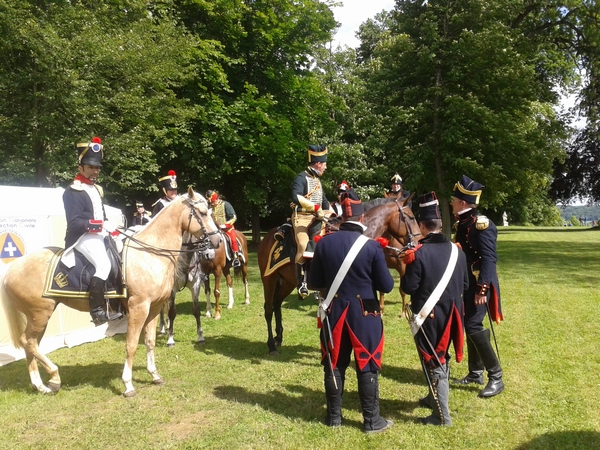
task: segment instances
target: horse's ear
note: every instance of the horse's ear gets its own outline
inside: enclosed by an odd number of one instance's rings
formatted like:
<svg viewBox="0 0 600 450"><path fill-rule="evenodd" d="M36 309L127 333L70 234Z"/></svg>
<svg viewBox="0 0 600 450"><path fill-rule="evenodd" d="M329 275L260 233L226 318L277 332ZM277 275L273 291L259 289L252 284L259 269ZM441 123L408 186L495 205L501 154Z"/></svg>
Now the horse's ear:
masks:
<svg viewBox="0 0 600 450"><path fill-rule="evenodd" d="M414 193L410 193L410 195L404 199L403 205L405 205L409 204L412 200L414 196Z"/></svg>
<svg viewBox="0 0 600 450"><path fill-rule="evenodd" d="M192 188L191 186L189 187L188 188L188 197L191 199L195 199L195 193Z"/></svg>

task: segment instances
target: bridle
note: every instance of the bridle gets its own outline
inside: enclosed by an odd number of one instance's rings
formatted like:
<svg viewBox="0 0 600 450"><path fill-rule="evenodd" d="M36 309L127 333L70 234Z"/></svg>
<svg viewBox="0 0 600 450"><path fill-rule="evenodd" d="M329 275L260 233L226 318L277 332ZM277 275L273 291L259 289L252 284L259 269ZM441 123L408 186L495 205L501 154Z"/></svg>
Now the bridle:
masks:
<svg viewBox="0 0 600 450"><path fill-rule="evenodd" d="M193 236L190 230L192 219L195 219L203 232L203 236L207 239L211 236L220 233L218 229L208 233L197 211L195 206L206 201L202 197L198 200L194 201L187 197L183 200L190 208L190 212L188 218L188 223L186 231L189 236L189 241L181 245L186 249L181 248L177 249L165 249L148 244L119 230L119 233L124 235L126 240L127 238L138 245L142 248L147 250L151 250L159 254L178 253L192 253L198 251L202 241L202 237L198 242L193 242Z"/></svg>
<svg viewBox="0 0 600 450"><path fill-rule="evenodd" d="M410 208L407 205L399 203L397 199L395 202L398 208L399 214L399 227L403 220L404 224L405 223L407 231L408 243L400 249L390 246L385 247L396 252L398 257L402 256L407 250L412 248L415 246L414 241L415 238L422 235L419 229L415 234L413 231L413 227L416 223L416 219L414 217L408 217L404 210Z"/></svg>

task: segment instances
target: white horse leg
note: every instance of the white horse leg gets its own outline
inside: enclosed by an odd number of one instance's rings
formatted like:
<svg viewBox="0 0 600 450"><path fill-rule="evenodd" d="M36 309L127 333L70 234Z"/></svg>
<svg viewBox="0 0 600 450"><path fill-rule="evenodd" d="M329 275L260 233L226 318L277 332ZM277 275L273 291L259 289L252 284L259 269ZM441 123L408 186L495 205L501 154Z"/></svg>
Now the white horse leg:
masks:
<svg viewBox="0 0 600 450"><path fill-rule="evenodd" d="M122 381L125 386L125 391L123 395L126 397L133 397L135 394L135 389L132 383L132 367L129 361L129 356L125 362L122 377Z"/></svg>
<svg viewBox="0 0 600 450"><path fill-rule="evenodd" d="M233 290L232 286L228 286L228 292L229 300L228 304L227 309L232 309L234 305L234 301Z"/></svg>
<svg viewBox="0 0 600 450"><path fill-rule="evenodd" d="M211 297L210 288L206 289L205 288L206 304L206 316L207 318L211 318L212 316L212 310Z"/></svg>
<svg viewBox="0 0 600 450"><path fill-rule="evenodd" d="M245 293L245 305L249 305L250 303L250 298L249 287L247 279L245 281L244 279Z"/></svg>
<svg viewBox="0 0 600 450"><path fill-rule="evenodd" d="M156 367L155 353L154 352L156 341L156 323L157 319L156 317L151 321L150 321L146 327L145 332L145 342L147 353L147 369L148 373L152 376L152 383L156 385L161 385L165 383L163 378L159 374Z"/></svg>

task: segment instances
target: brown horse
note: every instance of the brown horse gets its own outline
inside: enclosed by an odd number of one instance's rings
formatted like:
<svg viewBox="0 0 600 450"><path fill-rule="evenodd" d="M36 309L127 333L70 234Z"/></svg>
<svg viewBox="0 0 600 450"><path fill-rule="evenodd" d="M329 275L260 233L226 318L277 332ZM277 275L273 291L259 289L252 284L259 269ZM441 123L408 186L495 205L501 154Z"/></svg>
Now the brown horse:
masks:
<svg viewBox="0 0 600 450"><path fill-rule="evenodd" d="M220 301L220 287L222 275L225 274L228 291L228 304L227 309L232 309L234 304L233 287L233 280L231 276L232 261L227 259L226 244L214 249L211 242L206 238L201 240L199 250L191 255L183 252L179 260L181 272L175 284L175 290L181 290L187 286L192 292L193 312L197 325L197 344L204 344L205 340L201 324L199 298L200 289L203 284L206 296L206 318L212 318L212 311L210 281L209 275L214 275L215 281L214 295L215 299L215 320L219 320L221 316ZM233 270L236 278L241 276L245 289L245 305L250 304L250 298L248 282L248 246L246 236L241 232L236 230L237 239L241 242L240 250L245 260ZM172 348L175 344L174 335L174 321L177 316L174 291L168 302L168 335L167 346ZM160 324L161 334L165 334L163 312L160 312ZM213 250L210 257L204 257L206 250ZM223 243L225 238L221 231L221 239Z"/></svg>
<svg viewBox="0 0 600 450"><path fill-rule="evenodd" d="M258 262L261 274L265 301L264 306L264 314L267 325L268 336L267 345L272 356L277 354L277 347L281 345L283 338L282 314L281 307L284 300L293 290L296 286L296 278L295 265L293 261L281 266L276 270L266 275L271 250L276 242L274 238L275 228L270 230L260 244L258 250ZM367 227L365 235L371 238L376 238L385 234L393 237L405 247L410 243L416 243L420 234L416 220L408 205L410 204L410 198L403 199L392 199L388 202L372 208L365 212L363 222ZM272 320L275 314L275 336L273 335Z"/></svg>
<svg viewBox="0 0 600 450"><path fill-rule="evenodd" d="M126 338L126 358L122 378L125 388L124 396L130 397L136 394L132 382L132 368L141 330L145 328L145 343L147 351L147 369L155 385L165 383L156 368L154 350L155 345L157 316L163 304L170 297L175 279L176 263L182 244L183 235L186 231L199 238L208 234L215 247L219 245L218 228L210 216L206 199L189 188L187 194L175 200L158 214L144 229L130 239L123 253L124 269L124 282L127 288L127 298L121 301L128 314L128 326ZM44 287L49 262L56 252L57 248L45 248L17 259L8 268L0 285L2 299L10 326L14 346L25 350L31 382L35 390L44 393L54 393L59 391L61 384L58 368L38 347L53 311L60 302L79 311L89 311L88 299L62 298L43 298ZM48 387L43 383L36 360L41 363L49 375Z"/></svg>

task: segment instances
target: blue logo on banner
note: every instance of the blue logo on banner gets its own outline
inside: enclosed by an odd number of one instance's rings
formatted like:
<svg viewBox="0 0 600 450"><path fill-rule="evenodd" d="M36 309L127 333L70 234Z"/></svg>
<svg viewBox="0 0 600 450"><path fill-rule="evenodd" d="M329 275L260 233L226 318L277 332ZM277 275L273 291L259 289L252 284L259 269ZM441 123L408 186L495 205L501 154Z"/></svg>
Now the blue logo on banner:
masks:
<svg viewBox="0 0 600 450"><path fill-rule="evenodd" d="M17 246L10 233L7 233L5 238L3 242L1 242L0 253L0 259L11 259L23 256L22 249L18 247L23 247L21 242L21 245Z"/></svg>

